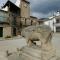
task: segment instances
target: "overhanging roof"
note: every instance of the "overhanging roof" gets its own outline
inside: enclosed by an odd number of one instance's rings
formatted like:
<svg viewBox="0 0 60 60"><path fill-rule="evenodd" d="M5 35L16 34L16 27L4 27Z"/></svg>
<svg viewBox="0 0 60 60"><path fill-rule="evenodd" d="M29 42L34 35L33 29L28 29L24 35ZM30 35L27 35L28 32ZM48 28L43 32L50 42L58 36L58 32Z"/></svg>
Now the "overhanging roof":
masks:
<svg viewBox="0 0 60 60"><path fill-rule="evenodd" d="M9 9L16 10L20 10L20 8L13 3L9 0L8 0L4 6L1 8L5 8L7 6L11 8Z"/></svg>
<svg viewBox="0 0 60 60"><path fill-rule="evenodd" d="M34 18L37 19L37 17L31 16L30 17L30 18Z"/></svg>
<svg viewBox="0 0 60 60"><path fill-rule="evenodd" d="M27 0L21 0L24 1L29 4L31 3Z"/></svg>

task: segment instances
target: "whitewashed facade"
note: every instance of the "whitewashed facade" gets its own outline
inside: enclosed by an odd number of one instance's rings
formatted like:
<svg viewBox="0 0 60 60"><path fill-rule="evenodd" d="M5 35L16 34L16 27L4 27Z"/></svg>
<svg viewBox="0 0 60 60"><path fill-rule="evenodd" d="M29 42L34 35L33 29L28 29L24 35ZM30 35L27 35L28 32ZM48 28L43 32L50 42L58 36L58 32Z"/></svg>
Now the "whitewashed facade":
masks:
<svg viewBox="0 0 60 60"><path fill-rule="evenodd" d="M56 15L55 15L51 17L49 17L49 19L44 22L44 24L50 26L52 31L55 32L60 32L60 21L59 23L60 19L60 13L58 12L57 11ZM57 18L59 20L57 24ZM57 28L58 26L58 30Z"/></svg>

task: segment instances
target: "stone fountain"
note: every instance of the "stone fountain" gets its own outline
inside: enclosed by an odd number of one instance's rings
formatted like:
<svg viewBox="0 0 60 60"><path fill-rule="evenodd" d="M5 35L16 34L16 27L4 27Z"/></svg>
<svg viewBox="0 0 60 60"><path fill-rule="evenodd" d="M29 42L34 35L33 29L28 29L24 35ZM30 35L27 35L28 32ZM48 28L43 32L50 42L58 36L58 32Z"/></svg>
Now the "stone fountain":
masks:
<svg viewBox="0 0 60 60"><path fill-rule="evenodd" d="M39 25L35 26L30 26L22 30L22 31L21 35L26 38L27 46L24 47L19 50L21 51L19 55L20 55L21 60L56 60L56 51L53 46L51 41L53 34L53 33L50 28L49 26L43 25ZM38 43L35 42L39 41L38 42ZM40 43L39 45L37 44Z"/></svg>

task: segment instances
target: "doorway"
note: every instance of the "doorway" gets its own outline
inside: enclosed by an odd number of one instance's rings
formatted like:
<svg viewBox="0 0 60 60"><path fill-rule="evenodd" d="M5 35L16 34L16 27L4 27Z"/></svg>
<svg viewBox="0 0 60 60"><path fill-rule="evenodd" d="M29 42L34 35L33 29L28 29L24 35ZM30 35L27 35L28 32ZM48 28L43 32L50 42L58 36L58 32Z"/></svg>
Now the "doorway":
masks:
<svg viewBox="0 0 60 60"><path fill-rule="evenodd" d="M3 37L3 27L0 27L0 37Z"/></svg>
<svg viewBox="0 0 60 60"><path fill-rule="evenodd" d="M16 36L16 28L13 28L13 36Z"/></svg>

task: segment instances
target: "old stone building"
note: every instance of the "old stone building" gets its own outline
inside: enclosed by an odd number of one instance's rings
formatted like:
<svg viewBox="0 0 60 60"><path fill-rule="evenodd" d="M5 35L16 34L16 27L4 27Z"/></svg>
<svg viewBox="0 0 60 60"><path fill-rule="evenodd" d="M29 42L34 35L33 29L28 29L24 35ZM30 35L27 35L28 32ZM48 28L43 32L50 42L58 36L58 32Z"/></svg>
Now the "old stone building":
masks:
<svg viewBox="0 0 60 60"><path fill-rule="evenodd" d="M6 36L16 36L16 35L20 34L20 28L21 26L20 25L21 25L21 21L23 21L25 19L29 18L29 10L28 9L29 9L29 6L28 6L29 5L29 2L24 0L21 0L21 4L20 7L18 7L13 3L10 0L7 1L2 8L6 8L7 7L7 12L2 9L2 10L0 10L0 12L1 14L0 15L1 15L0 17L0 21L1 21L0 24L2 24L0 25L1 27L0 28L1 37L6 37ZM6 30L4 30L4 26ZM8 28L8 26L11 28ZM17 19L19 17L19 19ZM2 15L4 15L2 16ZM5 18L4 18L5 17ZM5 20L6 20L6 21ZM2 25L2 26L1 25Z"/></svg>
<svg viewBox="0 0 60 60"><path fill-rule="evenodd" d="M8 12L1 10L0 11L0 37L4 37L8 35L10 36L11 35L10 31L11 33L11 28L8 22ZM7 32L8 32L8 33L7 34Z"/></svg>
<svg viewBox="0 0 60 60"><path fill-rule="evenodd" d="M26 27L31 25L30 16L30 2L26 0L20 0L20 8L19 6L20 10L20 16L16 17L17 24L18 26L18 30L17 35L20 34L21 30Z"/></svg>
<svg viewBox="0 0 60 60"><path fill-rule="evenodd" d="M40 24L41 21L37 18L32 16L30 16L30 2L26 0L21 0L20 2L20 6L19 7L17 6L9 0L3 5L2 9L3 7L3 9L2 10L0 10L0 37L14 36L19 35L20 35L22 29L25 27L33 25ZM3 10L5 8L7 7L7 11L5 11Z"/></svg>
<svg viewBox="0 0 60 60"><path fill-rule="evenodd" d="M1 12L0 17L0 21L4 24L0 24L2 25L0 28L1 37L14 36L16 36L17 28L18 28L16 22L16 17L19 16L20 16L20 8L18 7L10 1L8 0L4 6L1 8L5 8L7 5L8 9L7 10L9 11L0 10L0 14Z"/></svg>

